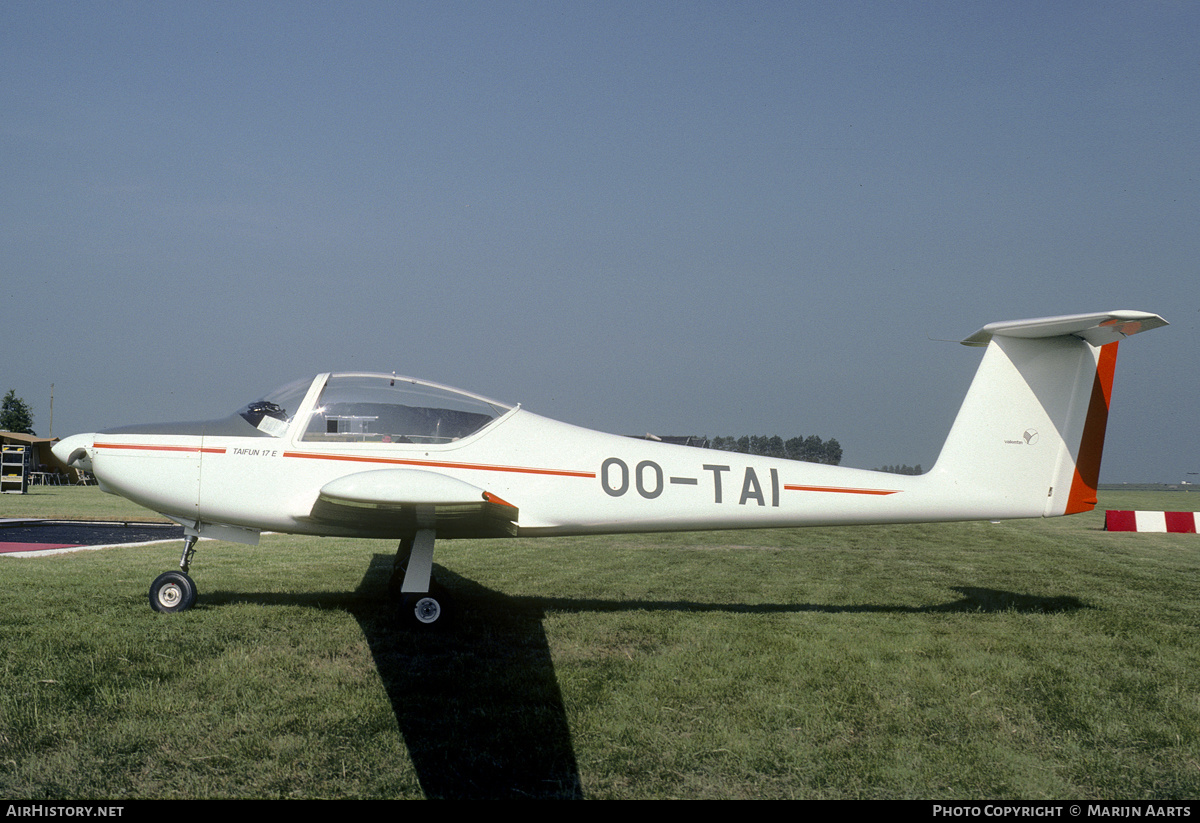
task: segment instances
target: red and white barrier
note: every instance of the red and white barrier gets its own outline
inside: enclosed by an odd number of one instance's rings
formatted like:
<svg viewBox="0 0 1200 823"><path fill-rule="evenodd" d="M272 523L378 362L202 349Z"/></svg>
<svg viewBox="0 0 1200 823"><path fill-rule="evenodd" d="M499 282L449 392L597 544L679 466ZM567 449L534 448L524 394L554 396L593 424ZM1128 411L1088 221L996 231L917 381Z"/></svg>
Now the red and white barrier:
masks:
<svg viewBox="0 0 1200 823"><path fill-rule="evenodd" d="M1174 533L1197 533L1197 525L1200 520L1200 513L1194 512L1131 511L1106 510L1106 530L1111 531Z"/></svg>

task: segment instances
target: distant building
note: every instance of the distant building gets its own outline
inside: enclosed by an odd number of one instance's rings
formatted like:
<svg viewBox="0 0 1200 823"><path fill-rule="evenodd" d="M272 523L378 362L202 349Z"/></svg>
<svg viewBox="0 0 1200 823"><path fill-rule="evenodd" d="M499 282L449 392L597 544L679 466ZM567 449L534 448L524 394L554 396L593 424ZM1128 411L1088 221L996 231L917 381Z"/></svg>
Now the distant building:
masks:
<svg viewBox="0 0 1200 823"><path fill-rule="evenodd" d="M70 468L53 455L51 448L61 438L47 438L29 434L0 431L0 445L17 445L26 447L26 475L35 472L48 472L66 475L73 484L80 478L78 470Z"/></svg>

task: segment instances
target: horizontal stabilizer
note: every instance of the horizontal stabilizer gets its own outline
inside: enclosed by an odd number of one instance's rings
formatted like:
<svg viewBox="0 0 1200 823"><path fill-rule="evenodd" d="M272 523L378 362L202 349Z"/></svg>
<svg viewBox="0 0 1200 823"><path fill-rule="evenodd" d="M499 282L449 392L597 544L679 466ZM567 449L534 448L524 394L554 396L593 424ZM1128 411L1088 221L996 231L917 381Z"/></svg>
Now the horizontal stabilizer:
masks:
<svg viewBox="0 0 1200 823"><path fill-rule="evenodd" d="M1113 342L1117 342L1132 334L1168 325L1167 321L1155 314L1136 311L1121 310L1108 312L1058 316L990 323L960 342L969 346L986 346L994 336L1034 339L1072 335L1082 339L1097 347Z"/></svg>

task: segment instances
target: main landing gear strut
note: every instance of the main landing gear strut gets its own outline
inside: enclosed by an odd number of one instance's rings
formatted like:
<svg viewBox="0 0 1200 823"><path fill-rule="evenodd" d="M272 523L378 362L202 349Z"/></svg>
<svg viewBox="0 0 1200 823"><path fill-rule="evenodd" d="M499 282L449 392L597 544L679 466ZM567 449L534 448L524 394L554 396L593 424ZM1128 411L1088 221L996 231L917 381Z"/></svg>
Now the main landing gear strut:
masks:
<svg viewBox="0 0 1200 823"><path fill-rule="evenodd" d="M432 562L435 534L434 529L420 529L411 537L406 537L400 542L395 559L393 573L389 588L394 597L398 596L401 612L408 621L419 627L433 627L444 624L447 618L448 599L444 591L432 581Z"/></svg>
<svg viewBox="0 0 1200 823"><path fill-rule="evenodd" d="M169 571L157 577L151 585L149 592L150 607L157 612L170 613L186 611L194 605L197 595L197 590L195 584L188 574L191 559L195 552L194 548L199 536L189 534L185 538L184 547L180 563L180 571Z"/></svg>

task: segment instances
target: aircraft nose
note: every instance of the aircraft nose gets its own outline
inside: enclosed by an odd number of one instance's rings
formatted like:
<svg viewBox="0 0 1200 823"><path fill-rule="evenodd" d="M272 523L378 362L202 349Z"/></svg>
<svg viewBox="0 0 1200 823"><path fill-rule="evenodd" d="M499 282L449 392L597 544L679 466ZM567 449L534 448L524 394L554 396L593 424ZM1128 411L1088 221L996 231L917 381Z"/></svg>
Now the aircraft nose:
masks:
<svg viewBox="0 0 1200 823"><path fill-rule="evenodd" d="M91 457L94 439L94 433L87 433L83 434L77 434L64 439L54 445L51 450L56 457L68 466L86 471L92 471Z"/></svg>

